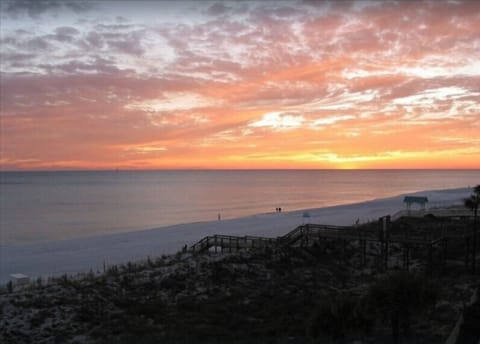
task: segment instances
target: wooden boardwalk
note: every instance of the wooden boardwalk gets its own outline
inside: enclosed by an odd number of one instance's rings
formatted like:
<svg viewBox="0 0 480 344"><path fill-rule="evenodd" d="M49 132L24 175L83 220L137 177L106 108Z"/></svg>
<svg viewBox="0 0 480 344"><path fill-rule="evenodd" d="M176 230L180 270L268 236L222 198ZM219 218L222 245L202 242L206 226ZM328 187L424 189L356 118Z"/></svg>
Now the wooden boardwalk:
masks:
<svg viewBox="0 0 480 344"><path fill-rule="evenodd" d="M385 268L388 268L389 258L393 247L401 250L403 268L408 269L414 249L423 252L428 265L432 268L434 252L440 251L441 262L444 266L448 259L448 244L453 241L462 242L465 266L469 266L474 258L471 253L472 249L472 239L473 231L464 229L465 225L459 230L459 225L449 227L441 224L438 228L433 224L413 225L404 229L401 224L389 222L389 218L385 221L386 217L375 222L358 226L338 226L315 224L305 224L297 227L283 236L275 238L252 236L215 235L206 237L188 248L191 253L220 252L235 252L243 250L290 247L306 247L327 242L333 240L342 241L344 249L347 243L353 243L360 251L362 265L366 265L369 247L376 247Z"/></svg>
<svg viewBox="0 0 480 344"><path fill-rule="evenodd" d="M322 231L329 231L341 233L345 233L352 227L348 227L325 225L318 225L308 224L300 226L289 232L283 236L275 238L254 236L215 235L205 237L190 247L189 250L194 253L199 253L206 252L211 250L215 252L230 252L248 249L255 249L278 246L293 246L299 242L302 242L307 238L313 235L314 232L318 233Z"/></svg>

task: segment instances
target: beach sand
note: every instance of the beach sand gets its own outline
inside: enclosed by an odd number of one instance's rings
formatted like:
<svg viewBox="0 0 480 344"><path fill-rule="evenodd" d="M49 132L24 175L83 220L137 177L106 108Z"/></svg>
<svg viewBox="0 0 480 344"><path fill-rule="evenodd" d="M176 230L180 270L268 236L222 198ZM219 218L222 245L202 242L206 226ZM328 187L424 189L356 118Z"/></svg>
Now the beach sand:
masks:
<svg viewBox="0 0 480 344"><path fill-rule="evenodd" d="M315 209L275 212L219 221L190 223L146 230L68 240L13 246L0 246L0 284L8 283L11 274L18 273L26 274L32 278L54 276L84 272L102 270L105 265L119 264L177 252L186 244L191 245L205 236L215 234L238 235L252 235L274 237L283 235L303 223L310 223L340 225L352 225L357 219L361 222L373 221L381 216L394 214L404 209L403 194L398 196L351 204ZM408 194L426 196L430 199L427 208L442 207L462 203L462 199L468 196L472 191L467 188L423 191ZM304 212L308 212L309 217L304 217Z"/></svg>

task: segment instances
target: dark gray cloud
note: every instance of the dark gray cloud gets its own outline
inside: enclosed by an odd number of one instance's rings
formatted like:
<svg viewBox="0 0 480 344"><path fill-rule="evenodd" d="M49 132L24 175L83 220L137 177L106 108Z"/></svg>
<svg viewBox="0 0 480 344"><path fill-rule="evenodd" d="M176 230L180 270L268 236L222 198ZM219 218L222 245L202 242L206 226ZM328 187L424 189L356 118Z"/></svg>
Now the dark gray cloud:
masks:
<svg viewBox="0 0 480 344"><path fill-rule="evenodd" d="M222 3L216 3L214 4L208 8L207 13L214 16L223 15L227 13L231 8Z"/></svg>
<svg viewBox="0 0 480 344"><path fill-rule="evenodd" d="M33 51L45 51L49 50L52 46L51 45L45 37L35 37L25 42L25 46L28 50Z"/></svg>
<svg viewBox="0 0 480 344"><path fill-rule="evenodd" d="M95 1L77 0L66 1L52 0L18 0L14 1L7 1L1 4L2 12L13 18L16 18L20 16L27 15L32 18L34 18L49 13L56 13L62 9L66 9L78 13L84 12L93 9L95 5Z"/></svg>
<svg viewBox="0 0 480 344"><path fill-rule="evenodd" d="M88 44L95 48L100 49L105 45L104 36L95 31L92 31L88 33L85 39Z"/></svg>
<svg viewBox="0 0 480 344"><path fill-rule="evenodd" d="M115 19L117 23L125 23L129 22L129 19L126 18L122 16L116 16Z"/></svg>
<svg viewBox="0 0 480 344"><path fill-rule="evenodd" d="M76 41L75 35L64 34L56 32L55 34L51 35L46 35L45 38L49 39L62 43L72 43Z"/></svg>
<svg viewBox="0 0 480 344"><path fill-rule="evenodd" d="M123 24L99 24L95 26L95 29L98 31L107 31L111 32L113 31L128 30L133 28L134 26L135 25Z"/></svg>
<svg viewBox="0 0 480 344"><path fill-rule="evenodd" d="M95 1L81 0L82 1L77 0L75 1L69 1L65 3L64 4L65 7L77 13L80 13L89 11L95 8Z"/></svg>
<svg viewBox="0 0 480 344"><path fill-rule="evenodd" d="M99 30L90 31L86 36L85 40L87 47L114 52L133 55L141 55L144 53L144 49L142 45L142 35L143 31L141 30L126 32L118 32L124 29L114 29L110 26L107 26L111 29L107 31Z"/></svg>
<svg viewBox="0 0 480 344"><path fill-rule="evenodd" d="M65 27L59 27L55 29L55 33L58 35L67 35L71 36L76 35L80 33L77 29L72 27L68 27L64 26Z"/></svg>
<svg viewBox="0 0 480 344"><path fill-rule="evenodd" d="M79 73L90 73L97 72L103 74L117 73L116 60L108 58L116 54L142 56L145 51L143 40L145 29L135 29L129 25L118 24L120 25L97 25L89 31L81 32L79 28L71 26L59 26L46 35L22 30L21 34L11 33L0 37L0 43L3 49L0 53L4 63L2 67L5 71L18 72L22 69L29 71L41 71L49 74L54 73L68 74ZM98 59L100 55L106 58L102 60Z"/></svg>
<svg viewBox="0 0 480 344"><path fill-rule="evenodd" d="M3 62L15 62L15 61L19 62L23 61L27 61L35 57L36 55L32 53L19 53L16 52L12 53L6 53L2 54L2 58Z"/></svg>
<svg viewBox="0 0 480 344"><path fill-rule="evenodd" d="M41 64L36 67L41 68L47 72L53 74L80 74L84 73L107 74L115 74L120 72L120 71L111 60L104 59L104 58L97 57L88 62L82 62L73 60L65 63L57 64Z"/></svg>
<svg viewBox="0 0 480 344"><path fill-rule="evenodd" d="M119 40L113 40L108 42L110 48L122 53L132 55L143 55L144 51L143 47L142 47L140 42L133 37L129 37Z"/></svg>

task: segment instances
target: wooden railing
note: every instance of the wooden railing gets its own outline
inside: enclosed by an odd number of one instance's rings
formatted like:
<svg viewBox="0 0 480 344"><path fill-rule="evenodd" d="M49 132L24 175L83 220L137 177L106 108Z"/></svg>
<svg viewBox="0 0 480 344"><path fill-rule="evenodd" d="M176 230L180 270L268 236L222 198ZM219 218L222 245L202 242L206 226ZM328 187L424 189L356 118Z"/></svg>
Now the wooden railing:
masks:
<svg viewBox="0 0 480 344"><path fill-rule="evenodd" d="M215 235L211 236L207 236L195 244L190 247L190 251L195 253L199 253L204 252L212 248L216 251L220 250L222 252L226 250L231 252L236 251L243 249L248 249L263 248L274 245L276 241L276 238L272 238L253 236L241 236L219 235Z"/></svg>
<svg viewBox="0 0 480 344"><path fill-rule="evenodd" d="M206 252L211 249L217 252L232 252L244 249L251 249L271 247L308 246L321 239L338 239L350 241L357 240L364 242L386 242L404 244L417 244L430 245L435 244L445 239L452 238L457 235L447 234L442 230L434 231L412 232L408 229L404 230L403 233L395 233L388 231L384 234L375 223L371 228L366 228L351 226L342 226L311 224L305 224L299 226L282 236L275 238L252 236L242 236L220 235L207 236L190 247L189 251L196 253ZM466 236L465 232L462 237Z"/></svg>
<svg viewBox="0 0 480 344"><path fill-rule="evenodd" d="M250 249L272 247L276 245L285 246L292 246L297 242L308 237L312 237L321 232L329 231L336 231L348 229L351 227L333 226L327 225L305 224L297 227L283 236L276 238L253 236L214 235L205 237L193 245L189 249L191 252L198 253L204 252L212 249L216 251L220 250L221 252L228 251L237 251L241 249Z"/></svg>
<svg viewBox="0 0 480 344"><path fill-rule="evenodd" d="M413 249L422 248L428 271L433 272L434 261L440 259L443 270L449 257L447 248L449 240L454 239L463 245L465 266L473 263L476 256L472 248L473 231L468 229L465 225L439 223L436 228L430 225L426 227L422 223L409 225L380 220L376 222L367 223L362 225L349 227L312 224L306 224L299 226L282 236L275 238L252 236L239 236L219 235L207 236L190 247L189 251L196 254L206 252L236 252L244 250L271 248L282 251L295 247L310 247L318 242L320 249L326 241L340 241L338 247L345 253L349 242L355 242L359 245L350 246L358 249L361 257L359 261L362 266L366 266L372 253L375 257L374 261L379 262L384 269L389 269L389 257L395 256L402 259L404 269L409 269ZM440 253L434 260L434 250ZM391 250L391 244L395 244L395 250ZM300 250L298 251L307 254L308 250ZM472 272L475 273L474 266Z"/></svg>
<svg viewBox="0 0 480 344"><path fill-rule="evenodd" d="M277 240L280 245L289 246L293 245L299 241L303 239L312 239L319 236L326 234L330 232L335 235L340 235L348 232L346 231L352 229L352 227L342 226L325 225L315 224L305 224L300 226L299 226L290 232L279 238Z"/></svg>

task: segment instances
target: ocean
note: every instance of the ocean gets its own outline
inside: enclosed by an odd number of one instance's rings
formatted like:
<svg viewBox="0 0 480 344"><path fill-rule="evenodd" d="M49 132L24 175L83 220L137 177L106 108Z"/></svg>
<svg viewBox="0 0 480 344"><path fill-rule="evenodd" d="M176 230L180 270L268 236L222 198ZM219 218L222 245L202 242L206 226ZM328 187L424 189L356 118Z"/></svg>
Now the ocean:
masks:
<svg viewBox="0 0 480 344"><path fill-rule="evenodd" d="M280 207L284 211L323 207L358 202L422 190L455 188L473 186L480 183L480 170L199 170L183 171L103 171L47 172L0 172L0 245L24 244L146 229L182 223L234 218L261 213L273 212Z"/></svg>

